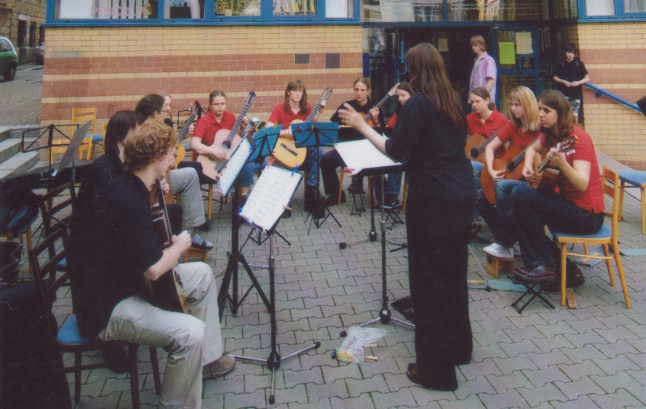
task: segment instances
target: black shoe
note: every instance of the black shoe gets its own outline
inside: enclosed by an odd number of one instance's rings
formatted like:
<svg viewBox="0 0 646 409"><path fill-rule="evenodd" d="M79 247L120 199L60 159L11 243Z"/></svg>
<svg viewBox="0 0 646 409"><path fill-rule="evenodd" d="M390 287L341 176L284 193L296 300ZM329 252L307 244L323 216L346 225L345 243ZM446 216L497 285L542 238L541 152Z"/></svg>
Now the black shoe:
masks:
<svg viewBox="0 0 646 409"><path fill-rule="evenodd" d="M209 231L210 229L211 224L211 220L207 218L205 222L202 224L198 226L194 227L194 229L202 231Z"/></svg>
<svg viewBox="0 0 646 409"><path fill-rule="evenodd" d="M317 194L317 186L312 186L306 185L305 188L305 206L304 204L305 211L310 212L314 209L314 206L317 200L317 199L321 200L321 195Z"/></svg>
<svg viewBox="0 0 646 409"><path fill-rule="evenodd" d="M340 202L337 195L329 195L325 200L325 206L327 207L336 205L340 203L345 203L346 201L346 197L345 192L342 192L341 198Z"/></svg>
<svg viewBox="0 0 646 409"><path fill-rule="evenodd" d="M573 288L584 284L585 280L581 269L577 266L571 270L567 270L566 284L566 288ZM547 283L541 284L541 290L548 292L560 292L561 288L561 276L559 272L553 281Z"/></svg>
<svg viewBox="0 0 646 409"><path fill-rule="evenodd" d="M213 249L213 244L207 240L203 238L197 234L194 234L192 238L191 247L202 250L209 250Z"/></svg>
<svg viewBox="0 0 646 409"><path fill-rule="evenodd" d="M121 345L115 345L111 342L107 342L104 346L102 353L104 359L106 363L107 368L113 372L119 374L126 373L130 370L128 355L123 346Z"/></svg>
<svg viewBox="0 0 646 409"><path fill-rule="evenodd" d="M519 280L524 281L531 283L536 283L540 284L547 283L554 281L557 276L552 266L541 265L543 266L537 266L533 268L517 267L513 273Z"/></svg>
<svg viewBox="0 0 646 409"><path fill-rule="evenodd" d="M414 362L408 365L407 376L410 381L419 385L425 388L440 391L453 391L457 389L457 383L454 385L433 385L422 377L417 370L417 366Z"/></svg>

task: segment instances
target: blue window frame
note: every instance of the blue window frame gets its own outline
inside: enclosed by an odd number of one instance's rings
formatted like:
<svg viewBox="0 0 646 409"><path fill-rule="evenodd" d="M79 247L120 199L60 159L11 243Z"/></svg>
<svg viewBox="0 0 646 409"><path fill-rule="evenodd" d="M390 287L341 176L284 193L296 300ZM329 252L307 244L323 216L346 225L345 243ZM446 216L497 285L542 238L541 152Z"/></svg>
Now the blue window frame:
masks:
<svg viewBox="0 0 646 409"><path fill-rule="evenodd" d="M643 21L646 20L646 0L579 0L579 9L581 20L590 21L627 20Z"/></svg>
<svg viewBox="0 0 646 409"><path fill-rule="evenodd" d="M292 25L307 24L357 24L360 20L359 6L361 0L89 0L47 0L47 21L50 26L62 25L87 26L105 25L221 25L288 24Z"/></svg>

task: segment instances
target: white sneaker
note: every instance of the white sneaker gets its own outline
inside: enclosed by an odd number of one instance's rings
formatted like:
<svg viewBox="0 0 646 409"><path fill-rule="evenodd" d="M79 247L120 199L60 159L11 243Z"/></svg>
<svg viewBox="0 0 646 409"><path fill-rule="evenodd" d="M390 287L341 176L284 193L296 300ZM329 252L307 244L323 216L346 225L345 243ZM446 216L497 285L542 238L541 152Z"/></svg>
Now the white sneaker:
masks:
<svg viewBox="0 0 646 409"><path fill-rule="evenodd" d="M483 251L491 256L498 258L505 259L514 259L514 248L507 248L497 243L493 243L483 248Z"/></svg>

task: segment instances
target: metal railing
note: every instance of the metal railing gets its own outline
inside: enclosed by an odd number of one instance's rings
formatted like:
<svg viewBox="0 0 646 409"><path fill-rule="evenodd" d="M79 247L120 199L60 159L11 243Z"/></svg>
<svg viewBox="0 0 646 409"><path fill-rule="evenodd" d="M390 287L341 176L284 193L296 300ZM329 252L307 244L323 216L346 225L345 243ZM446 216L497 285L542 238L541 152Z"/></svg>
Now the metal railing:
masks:
<svg viewBox="0 0 646 409"><path fill-rule="evenodd" d="M620 103L641 113L641 111L637 105L615 95L595 85L588 83L584 84L589 88L596 92L596 97L599 98L602 96L605 96L616 101Z"/></svg>

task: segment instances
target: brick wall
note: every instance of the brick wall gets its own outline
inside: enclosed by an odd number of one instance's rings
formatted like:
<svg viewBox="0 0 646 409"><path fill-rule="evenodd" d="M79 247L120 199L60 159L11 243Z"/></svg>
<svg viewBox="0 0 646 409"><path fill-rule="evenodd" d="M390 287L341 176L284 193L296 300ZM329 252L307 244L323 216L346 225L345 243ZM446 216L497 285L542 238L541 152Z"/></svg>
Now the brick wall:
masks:
<svg viewBox="0 0 646 409"><path fill-rule="evenodd" d="M585 63L590 75L591 83L632 103L646 94L646 22L638 23L611 23L579 24L575 28L580 50L581 60ZM615 159L636 169L646 170L646 119L644 115L606 97L596 98L595 92L584 87L584 107L586 129L593 138L598 148Z"/></svg>
<svg viewBox="0 0 646 409"><path fill-rule="evenodd" d="M96 28L49 28L46 34L47 49L43 80L42 125L68 123L72 107L97 106L98 123L105 123L115 111L133 108L142 95L160 90L168 91L173 97L173 111L184 109L194 100L198 100L204 108L208 105L208 94L217 88L228 95L228 109L236 114L242 106L244 97L250 91L256 91L256 101L247 114L266 120L274 106L282 102L285 88L289 81L295 78L303 80L307 87L310 103L316 102L325 87L334 87L334 93L324 114L329 117L341 102L353 98L352 82L362 74L362 29L358 26L283 26L279 27L128 27ZM340 54L340 68L326 68L325 60L326 54ZM309 54L308 64L295 64L295 54Z"/></svg>

